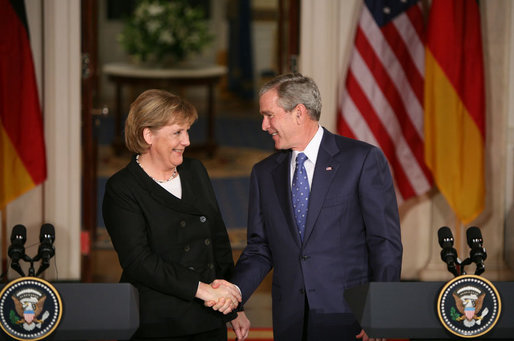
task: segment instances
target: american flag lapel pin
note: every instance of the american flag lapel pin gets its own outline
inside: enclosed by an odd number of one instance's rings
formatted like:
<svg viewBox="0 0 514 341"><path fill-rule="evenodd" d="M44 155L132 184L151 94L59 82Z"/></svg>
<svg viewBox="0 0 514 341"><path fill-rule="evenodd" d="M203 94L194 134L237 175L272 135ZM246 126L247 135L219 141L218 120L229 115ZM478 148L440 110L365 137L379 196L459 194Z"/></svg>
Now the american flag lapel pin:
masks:
<svg viewBox="0 0 514 341"><path fill-rule="evenodd" d="M326 167L326 171L331 171L333 168L331 166L327 166L329 167Z"/></svg>

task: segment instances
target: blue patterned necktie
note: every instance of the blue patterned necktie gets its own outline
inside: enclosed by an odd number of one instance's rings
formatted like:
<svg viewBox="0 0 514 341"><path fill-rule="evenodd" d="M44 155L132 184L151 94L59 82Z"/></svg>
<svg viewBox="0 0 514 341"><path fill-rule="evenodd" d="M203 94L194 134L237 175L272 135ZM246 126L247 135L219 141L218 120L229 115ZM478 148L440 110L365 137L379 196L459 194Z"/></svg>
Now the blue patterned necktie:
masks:
<svg viewBox="0 0 514 341"><path fill-rule="evenodd" d="M296 165L293 177L292 186L292 201L296 223L302 242L304 236L306 220L308 208L308 203L310 191L309 188L309 184L305 167L304 168L304 163L307 157L304 153L299 153L296 158Z"/></svg>

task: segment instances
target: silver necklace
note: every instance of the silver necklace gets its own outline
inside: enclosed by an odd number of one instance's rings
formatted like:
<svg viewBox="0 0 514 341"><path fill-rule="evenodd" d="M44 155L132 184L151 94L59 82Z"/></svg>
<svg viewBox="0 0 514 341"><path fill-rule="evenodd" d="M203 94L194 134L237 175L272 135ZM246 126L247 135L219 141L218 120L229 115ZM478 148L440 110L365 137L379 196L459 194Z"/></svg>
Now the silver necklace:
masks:
<svg viewBox="0 0 514 341"><path fill-rule="evenodd" d="M158 183L164 183L168 182L172 180L176 177L177 173L177 168L175 167L172 174L169 179L165 180L159 180L154 178L147 173L144 169L142 165L139 161L139 155L140 154L136 155L136 162L147 175L150 176L151 179Z"/></svg>

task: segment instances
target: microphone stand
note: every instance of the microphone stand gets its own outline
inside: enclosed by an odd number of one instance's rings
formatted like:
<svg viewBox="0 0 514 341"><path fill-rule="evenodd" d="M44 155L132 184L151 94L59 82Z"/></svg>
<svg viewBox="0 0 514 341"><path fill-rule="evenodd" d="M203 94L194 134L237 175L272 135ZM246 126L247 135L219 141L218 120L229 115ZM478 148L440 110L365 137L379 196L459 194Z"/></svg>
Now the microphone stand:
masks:
<svg viewBox="0 0 514 341"><path fill-rule="evenodd" d="M25 274L19 263L19 261L15 261L17 262L11 262L11 268L17 272L20 276L25 277ZM7 272L6 273L7 275ZM7 279L7 276L6 277Z"/></svg>
<svg viewBox="0 0 514 341"><path fill-rule="evenodd" d="M479 276L480 275L485 271L485 267L483 263L483 261L474 261L471 257L466 259L461 263L462 268L461 273L463 275L467 274L466 273L464 270L464 266L470 265L471 263L475 262L476 264L475 275Z"/></svg>
<svg viewBox="0 0 514 341"><path fill-rule="evenodd" d="M466 258L463 262L462 260L461 267L461 275L465 275L467 274L464 268L472 262L470 258Z"/></svg>
<svg viewBox="0 0 514 341"><path fill-rule="evenodd" d="M29 257L30 258L30 262L29 273L28 275L31 277L35 277L34 263L34 259Z"/></svg>
<svg viewBox="0 0 514 341"><path fill-rule="evenodd" d="M43 259L42 258L40 266L36 274L36 276L38 276L49 267L50 263L49 264L49 260Z"/></svg>
<svg viewBox="0 0 514 341"><path fill-rule="evenodd" d="M49 265L46 261L45 264L41 264L37 274L36 275L34 264L34 262L40 260L40 257L37 256L33 258L28 256L29 255L24 254L22 258L19 259L31 264L29 266L28 276L32 277L36 277L49 267ZM20 276L24 277L26 276L23 270L20 265L19 260L15 262L11 262L11 268L17 272Z"/></svg>

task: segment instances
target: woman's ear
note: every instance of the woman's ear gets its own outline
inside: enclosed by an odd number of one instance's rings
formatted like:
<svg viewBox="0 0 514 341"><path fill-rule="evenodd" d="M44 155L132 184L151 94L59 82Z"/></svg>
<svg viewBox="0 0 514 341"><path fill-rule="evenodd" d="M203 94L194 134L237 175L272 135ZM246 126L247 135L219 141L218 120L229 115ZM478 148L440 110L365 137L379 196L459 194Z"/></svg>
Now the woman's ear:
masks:
<svg viewBox="0 0 514 341"><path fill-rule="evenodd" d="M152 140L153 135L151 129L147 127L143 129L143 136L145 141L149 146L150 144L151 146L153 138Z"/></svg>

